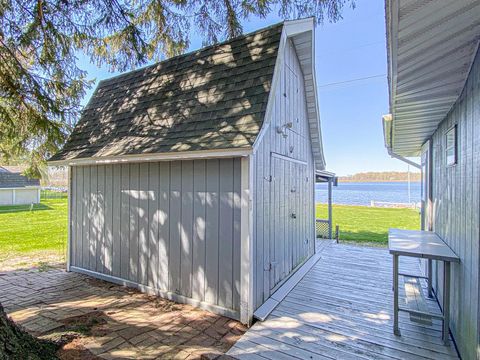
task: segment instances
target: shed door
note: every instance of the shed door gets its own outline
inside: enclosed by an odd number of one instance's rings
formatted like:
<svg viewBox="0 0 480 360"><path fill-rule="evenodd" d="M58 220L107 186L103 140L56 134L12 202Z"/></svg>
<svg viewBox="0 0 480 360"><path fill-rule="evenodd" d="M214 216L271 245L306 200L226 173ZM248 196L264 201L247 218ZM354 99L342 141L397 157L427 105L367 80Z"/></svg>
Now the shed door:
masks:
<svg viewBox="0 0 480 360"><path fill-rule="evenodd" d="M305 191L302 179L305 175L306 171L306 166L302 164L272 156L271 162L272 166L272 177L273 185L271 188L271 213L273 217L273 231L270 240L270 293L272 293L278 286L293 270L305 258L306 248L303 240L305 219L306 214L302 211L303 207L301 203L301 194Z"/></svg>

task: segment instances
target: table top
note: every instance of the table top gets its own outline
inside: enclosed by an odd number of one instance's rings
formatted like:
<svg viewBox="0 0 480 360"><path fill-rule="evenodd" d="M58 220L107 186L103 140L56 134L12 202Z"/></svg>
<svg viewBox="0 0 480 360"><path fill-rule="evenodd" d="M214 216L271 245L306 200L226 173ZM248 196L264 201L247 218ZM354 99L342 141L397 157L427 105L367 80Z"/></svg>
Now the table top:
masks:
<svg viewBox="0 0 480 360"><path fill-rule="evenodd" d="M460 259L451 249L436 233L429 231L406 230L396 229L390 229L388 239L389 252L392 254L416 257L453 262L460 262Z"/></svg>

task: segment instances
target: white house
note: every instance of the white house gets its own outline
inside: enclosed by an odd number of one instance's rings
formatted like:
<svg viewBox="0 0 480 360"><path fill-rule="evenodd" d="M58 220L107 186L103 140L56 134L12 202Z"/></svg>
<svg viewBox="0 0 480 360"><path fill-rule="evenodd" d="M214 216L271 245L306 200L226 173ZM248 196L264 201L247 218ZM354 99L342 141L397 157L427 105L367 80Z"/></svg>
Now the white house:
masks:
<svg viewBox="0 0 480 360"><path fill-rule="evenodd" d="M249 323L254 311L267 300L274 291L314 253L314 194L315 172L325 168L321 137L314 68L314 20L309 19L282 23L100 82L64 148L49 161L53 165L70 166L70 212L69 269L113 282L135 287L173 300L192 304Z"/></svg>
<svg viewBox="0 0 480 360"><path fill-rule="evenodd" d="M0 166L0 205L14 205L35 204L40 202L40 183L38 179L30 179L25 176L21 175L21 171L18 167Z"/></svg>

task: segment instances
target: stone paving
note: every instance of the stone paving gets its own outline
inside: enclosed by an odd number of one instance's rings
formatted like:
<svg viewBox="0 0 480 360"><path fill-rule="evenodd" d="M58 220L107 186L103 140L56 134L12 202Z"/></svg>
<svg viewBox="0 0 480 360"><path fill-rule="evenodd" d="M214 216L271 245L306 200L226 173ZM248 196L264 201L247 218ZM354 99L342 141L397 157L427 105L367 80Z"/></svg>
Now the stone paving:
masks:
<svg viewBox="0 0 480 360"><path fill-rule="evenodd" d="M56 269L47 271L24 271L0 273L0 300L9 316L29 332L38 337L46 337L69 328L69 324L75 324L86 318L93 324L87 333L72 342L89 351L89 357L68 356L68 350L73 346L65 345L62 351L63 358L143 359L206 359L227 358L223 355L241 336L247 330L239 322L186 305L177 304L167 300L143 294L138 291L91 278L83 275Z"/></svg>

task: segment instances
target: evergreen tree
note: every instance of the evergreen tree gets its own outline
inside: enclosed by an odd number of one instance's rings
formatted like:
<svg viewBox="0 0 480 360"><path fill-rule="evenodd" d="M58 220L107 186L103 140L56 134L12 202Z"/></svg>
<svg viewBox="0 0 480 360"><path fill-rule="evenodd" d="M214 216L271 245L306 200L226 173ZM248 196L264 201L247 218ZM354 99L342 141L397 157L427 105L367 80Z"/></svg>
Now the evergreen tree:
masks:
<svg viewBox="0 0 480 360"><path fill-rule="evenodd" d="M354 0L126 0L0 0L0 160L7 161L11 159L26 158L30 164L28 175L40 177L40 169L46 158L56 152L63 144L79 114L81 101L87 88L92 84L87 78L87 74L79 66L77 55L84 54L99 66L105 66L110 70L123 71L137 67L149 61L161 59L182 53L189 45L189 34L192 27L201 32L205 45L242 34L241 21L252 16L265 17L274 10L284 19L314 16L320 23L326 18L333 22L339 20L344 6L354 6Z"/></svg>

